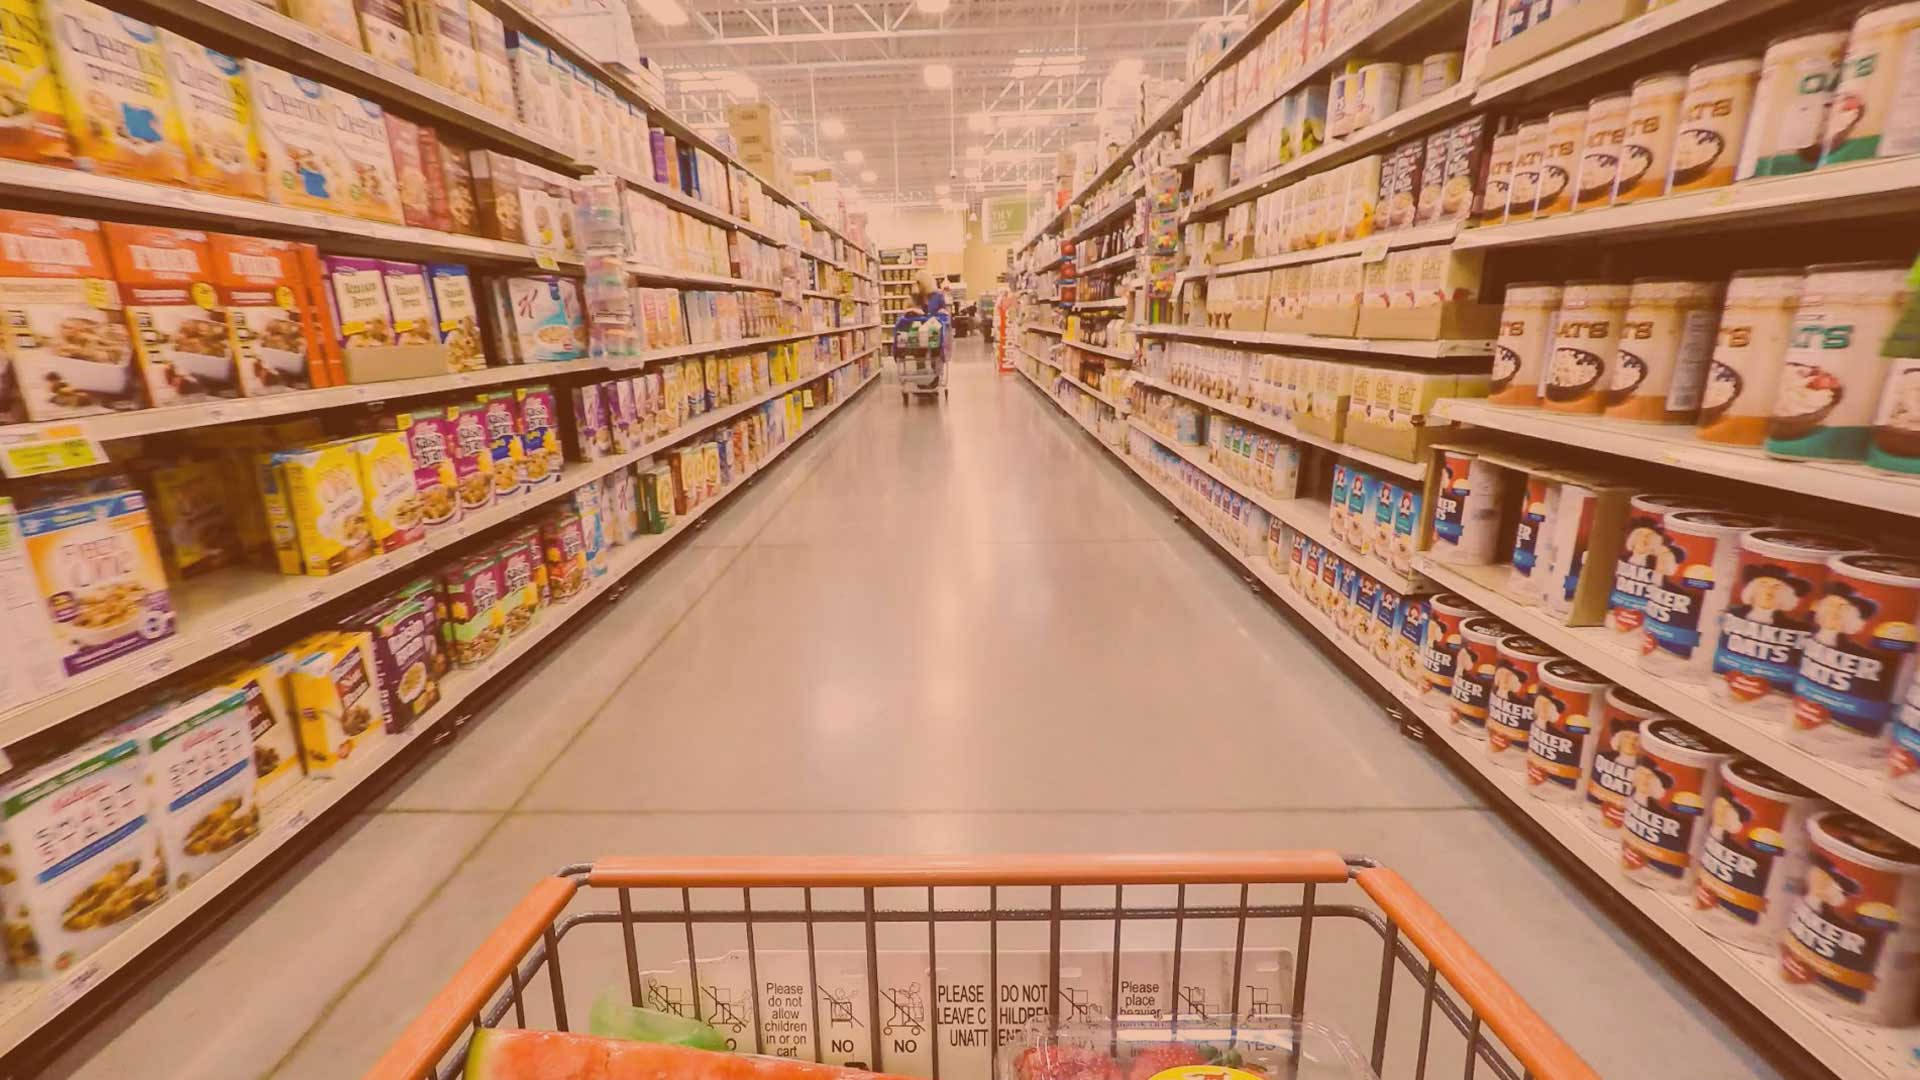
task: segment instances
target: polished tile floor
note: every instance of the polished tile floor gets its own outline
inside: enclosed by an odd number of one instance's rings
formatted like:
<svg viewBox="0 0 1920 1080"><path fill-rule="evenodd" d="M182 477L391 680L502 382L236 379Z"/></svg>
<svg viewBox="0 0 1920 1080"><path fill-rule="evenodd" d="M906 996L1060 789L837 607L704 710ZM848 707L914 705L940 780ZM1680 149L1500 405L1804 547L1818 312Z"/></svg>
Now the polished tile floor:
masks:
<svg viewBox="0 0 1920 1080"><path fill-rule="evenodd" d="M51 1075L107 1078L356 1077L541 873L603 854L1053 852L1329 847L1374 855L1403 872L1604 1075L1728 1078L1777 1075L1729 1026L1429 748L1402 738L1370 699L1085 435L1017 376L995 374L966 341L948 403L903 405L884 382L793 453L446 746L439 749L58 1060ZM1329 929L1316 939L1311 986L1322 1017L1367 1036L1378 949ZM570 995L617 978L617 945L568 971ZM1394 1043L1387 1075L1408 1075L1411 1056ZM1418 1011L1396 1008L1397 1041Z"/></svg>

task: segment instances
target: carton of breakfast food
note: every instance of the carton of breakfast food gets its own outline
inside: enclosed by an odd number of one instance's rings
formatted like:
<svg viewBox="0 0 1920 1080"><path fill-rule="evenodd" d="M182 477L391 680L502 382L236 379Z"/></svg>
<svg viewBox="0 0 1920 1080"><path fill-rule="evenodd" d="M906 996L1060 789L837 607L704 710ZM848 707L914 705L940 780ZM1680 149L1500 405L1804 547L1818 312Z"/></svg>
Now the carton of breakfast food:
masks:
<svg viewBox="0 0 1920 1080"><path fill-rule="evenodd" d="M335 88L328 88L327 93L336 150L344 167L341 210L359 217L397 224L404 222L399 195L399 184L389 144L384 111L379 104Z"/></svg>
<svg viewBox="0 0 1920 1080"><path fill-rule="evenodd" d="M398 432L381 432L354 439L351 444L357 460L360 482L365 502L367 525L375 554L391 552L422 539L426 530L423 518L423 502L417 490L416 474L406 438Z"/></svg>
<svg viewBox="0 0 1920 1080"><path fill-rule="evenodd" d="M226 859L241 844L259 834L260 821L248 692L242 688L222 687L203 692L166 711L134 730L145 766L151 815L161 840L163 859L173 890L184 889Z"/></svg>
<svg viewBox="0 0 1920 1080"><path fill-rule="evenodd" d="M482 370L487 366L483 340L478 322L478 300L471 277L464 266L445 264L428 264L426 268L437 322L437 340L447 348L449 368L457 372Z"/></svg>
<svg viewBox="0 0 1920 1080"><path fill-rule="evenodd" d="M37 162L66 164L72 159L65 127L59 83L55 79L47 32L37 0L0 0L0 96L7 122L0 126L0 157Z"/></svg>
<svg viewBox="0 0 1920 1080"><path fill-rule="evenodd" d="M41 0L54 55L54 66L63 95L68 131L77 167L102 174L177 184L188 182L187 159L179 114L167 85L166 65L157 27L84 0Z"/></svg>
<svg viewBox="0 0 1920 1080"><path fill-rule="evenodd" d="M372 556L374 547L366 495L360 479L360 466L353 440L337 440L273 453L270 460L283 488L283 497L297 546L301 573L319 576L336 574Z"/></svg>
<svg viewBox="0 0 1920 1080"><path fill-rule="evenodd" d="M312 345L308 336L309 317L296 247L289 242L216 233L208 236L218 313L223 319L236 366L237 382L242 396L254 397L307 389L315 385L312 367Z"/></svg>
<svg viewBox="0 0 1920 1080"><path fill-rule="evenodd" d="M98 224L90 220L0 209L0 318L8 329L0 342L7 369L0 381L0 420L47 420L139 407L142 401L131 342L113 283L110 262Z"/></svg>
<svg viewBox="0 0 1920 1080"><path fill-rule="evenodd" d="M251 105L246 88L244 67L237 58L197 43L168 29L161 32L171 96L179 109L186 142L188 181L194 187L217 193L258 199L266 197L265 179L260 170L258 144Z"/></svg>
<svg viewBox="0 0 1920 1080"><path fill-rule="evenodd" d="M199 231L109 223L102 225L148 402L156 407L239 396L237 374L228 328L219 313L207 235Z"/></svg>
<svg viewBox="0 0 1920 1080"><path fill-rule="evenodd" d="M59 644L65 671L73 676L161 642L175 634L175 618L163 564L143 494L132 487L82 494L21 510L20 526L28 557Z"/></svg>
<svg viewBox="0 0 1920 1080"><path fill-rule="evenodd" d="M406 12L402 0L354 0L361 37L366 52L374 59L411 73L416 71L416 61Z"/></svg>
<svg viewBox="0 0 1920 1080"><path fill-rule="evenodd" d="M333 771L352 756L387 737L386 715L378 688L370 635L358 629L317 634L291 649L296 658L291 676L292 696L300 718L300 745L308 774L324 775Z"/></svg>
<svg viewBox="0 0 1920 1080"><path fill-rule="evenodd" d="M251 736L255 781L255 798L260 805L268 805L293 787L304 775L298 744L297 715L292 702L289 680L295 657L282 649L258 661L239 668L226 679L226 685L244 692Z"/></svg>
<svg viewBox="0 0 1920 1080"><path fill-rule="evenodd" d="M253 105L268 199L285 207L349 213L345 192L350 171L335 142L333 109L328 87L251 59L245 61L248 92Z"/></svg>

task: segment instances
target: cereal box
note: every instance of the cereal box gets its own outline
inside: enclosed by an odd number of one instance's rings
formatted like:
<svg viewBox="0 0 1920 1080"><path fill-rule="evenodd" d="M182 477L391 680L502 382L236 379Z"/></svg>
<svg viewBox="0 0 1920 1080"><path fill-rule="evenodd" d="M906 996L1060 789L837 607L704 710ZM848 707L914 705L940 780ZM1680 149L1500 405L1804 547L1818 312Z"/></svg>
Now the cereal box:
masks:
<svg viewBox="0 0 1920 1080"><path fill-rule="evenodd" d="M173 889L183 889L225 860L239 845L259 834L260 820L248 692L224 686L201 693L138 728L135 733L144 760L150 811L161 841L163 857Z"/></svg>
<svg viewBox="0 0 1920 1080"><path fill-rule="evenodd" d="M208 237L218 314L224 321L236 366L240 393L252 397L311 388L314 384L311 370L306 307L302 302L302 279L295 245L282 241L212 233Z"/></svg>
<svg viewBox="0 0 1920 1080"><path fill-rule="evenodd" d="M480 666L498 650L503 635L504 614L501 608L504 586L498 561L485 556L472 556L441 575L441 588L447 611L444 633L451 644L454 662L461 668Z"/></svg>
<svg viewBox="0 0 1920 1080"><path fill-rule="evenodd" d="M440 136L430 127L422 126L423 163L428 170L429 184L438 173L446 204L449 230L467 235L481 235L481 225L471 169L471 149L457 141Z"/></svg>
<svg viewBox="0 0 1920 1080"><path fill-rule="evenodd" d="M612 454L613 442L605 411L605 400L596 384L584 384L570 389L571 422L567 428L572 438L572 453L577 460L592 461Z"/></svg>
<svg viewBox="0 0 1920 1080"><path fill-rule="evenodd" d="M570 284L554 277L538 276L493 279L505 331L511 334L521 363L533 363L578 359L583 354L566 298Z"/></svg>
<svg viewBox="0 0 1920 1080"><path fill-rule="evenodd" d="M514 394L511 390L497 390L478 395L490 450L495 496L499 498L517 494L527 482L524 448Z"/></svg>
<svg viewBox="0 0 1920 1080"><path fill-rule="evenodd" d="M454 372L483 370L487 365L478 317L478 304L471 278L465 266L429 263L426 268L437 321L437 340L448 348L449 365Z"/></svg>
<svg viewBox="0 0 1920 1080"><path fill-rule="evenodd" d="M63 97L75 165L104 174L173 183L187 182L187 162L179 116L166 83L166 64L156 27L84 0L41 0L54 45L55 66Z"/></svg>
<svg viewBox="0 0 1920 1080"><path fill-rule="evenodd" d="M255 125L264 164L267 198L277 204L306 209L347 212L345 192L350 171L335 142L333 109L326 86L249 59L245 61L247 84L255 114Z"/></svg>
<svg viewBox="0 0 1920 1080"><path fill-rule="evenodd" d="M541 525L541 538L551 596L554 602L566 601L575 595L586 585L587 573L584 538L578 514L563 511L546 516Z"/></svg>
<svg viewBox="0 0 1920 1080"><path fill-rule="evenodd" d="M238 59L197 43L168 29L161 32L171 96L180 112L187 156L188 182L197 188L223 194L255 198L266 198L265 180L260 170L258 142L242 64Z"/></svg>
<svg viewBox="0 0 1920 1080"><path fill-rule="evenodd" d="M517 426L522 435L526 459L526 479L529 484L556 483L561 479L563 456L558 428L557 400L551 387L545 384L534 384L515 388L513 392L516 402Z"/></svg>
<svg viewBox="0 0 1920 1080"><path fill-rule="evenodd" d="M48 163L65 163L71 160L59 85L54 75L46 30L37 0L0 0L0 99L9 122L0 126L0 157Z"/></svg>
<svg viewBox="0 0 1920 1080"><path fill-rule="evenodd" d="M399 201L399 185L388 141L384 110L376 103L336 88L329 88L327 94L331 109L335 145L345 169L340 209L360 217L398 224L404 220Z"/></svg>
<svg viewBox="0 0 1920 1080"><path fill-rule="evenodd" d="M506 29L505 40L514 84L517 115L521 123L538 131L551 131L555 123L554 77L546 45L516 30Z"/></svg>
<svg viewBox="0 0 1920 1080"><path fill-rule="evenodd" d="M601 400L601 410L606 428L610 437L612 451L616 454L625 454L631 451L633 444L630 438L630 430L620 411L620 403L617 385L622 381L617 380L598 384L591 389L596 389Z"/></svg>
<svg viewBox="0 0 1920 1080"><path fill-rule="evenodd" d="M8 331L0 341L10 378L0 378L0 420L47 420L140 406L141 398L131 342L113 283L109 259L98 225L91 220L0 210L0 315Z"/></svg>
<svg viewBox="0 0 1920 1080"><path fill-rule="evenodd" d="M334 339L344 348L395 345L392 314L388 302L381 260L338 256L322 256L321 260L327 279L334 320L333 327Z"/></svg>
<svg viewBox="0 0 1920 1080"><path fill-rule="evenodd" d="M4 921L9 956L18 975L36 979L65 972L128 927L135 916L167 897L167 878L158 832L151 819L138 741L122 736L90 743L0 787L0 814L4 815L7 887Z"/></svg>
<svg viewBox="0 0 1920 1080"><path fill-rule="evenodd" d="M338 386L347 384L341 347L332 330L332 306L326 274L317 246L309 243L295 243L294 248L300 272L298 296L303 307L310 354L309 368L314 386Z"/></svg>
<svg viewBox="0 0 1920 1080"><path fill-rule="evenodd" d="M650 534L664 533L674 526L676 517L674 493L670 465L658 464L637 472L642 513L642 530Z"/></svg>
<svg viewBox="0 0 1920 1080"><path fill-rule="evenodd" d="M238 396L236 368L227 327L219 315L207 235L198 231L109 223L102 226L148 401L155 407Z"/></svg>
<svg viewBox="0 0 1920 1080"><path fill-rule="evenodd" d="M433 610L436 602L430 595L384 601L348 618L346 625L366 630L371 642L378 687L390 733L403 732L441 700L438 680L432 669L437 645L437 628Z"/></svg>
<svg viewBox="0 0 1920 1080"><path fill-rule="evenodd" d="M398 432L404 437L413 468L415 497L419 500L419 511L422 527L429 533L459 520L461 513L457 484L458 480L450 452L452 425L442 409L428 409L391 417L381 426Z"/></svg>
<svg viewBox="0 0 1920 1080"><path fill-rule="evenodd" d="M175 619L164 570L144 496L136 490L122 489L78 496L21 511L20 526L26 552L55 631L66 673L73 676L159 642L175 634Z"/></svg>
<svg viewBox="0 0 1920 1080"><path fill-rule="evenodd" d="M385 287L395 344L437 344L439 336L432 298L424 265L382 259L380 268Z"/></svg>
<svg viewBox="0 0 1920 1080"><path fill-rule="evenodd" d="M334 575L372 556L374 544L370 529L367 500L360 476L360 464L353 440L342 440L272 454L272 460L283 480L285 501L301 555L301 571L309 575Z"/></svg>
<svg viewBox="0 0 1920 1080"><path fill-rule="evenodd" d="M444 679L451 669L452 662L449 651L443 647L443 625L445 621L444 598L437 583L432 578L422 577L414 580L393 594L392 601L396 603L418 600L424 605L430 629L428 636L428 672L436 680Z"/></svg>
<svg viewBox="0 0 1920 1080"><path fill-rule="evenodd" d="M271 544L277 568L281 574L298 575L304 572L301 550L286 487L286 477L283 469L272 453L258 453L254 460L255 493L261 509L262 521Z"/></svg>
<svg viewBox="0 0 1920 1080"><path fill-rule="evenodd" d="M144 485L152 500L151 508L163 557L173 576L183 579L241 562L243 555L227 492L230 474L220 461L187 456L155 467L145 476Z"/></svg>
<svg viewBox="0 0 1920 1080"><path fill-rule="evenodd" d="M473 47L473 25L467 0L407 0L407 9L412 27L417 69L421 75L473 101L482 101L478 60Z"/></svg>
<svg viewBox="0 0 1920 1080"><path fill-rule="evenodd" d="M513 79L513 70L507 47L505 26L501 19L481 4L468 5L476 56L480 101L487 107L504 115L513 116L516 107Z"/></svg>
<svg viewBox="0 0 1920 1080"><path fill-rule="evenodd" d="M528 241L522 218L520 163L512 157L493 151L475 149L468 156L473 190L476 196L477 218L480 234L493 239L523 244Z"/></svg>
<svg viewBox="0 0 1920 1080"><path fill-rule="evenodd" d="M314 28L330 38L358 49L362 47L361 35L353 6L353 0L284 0L286 13L293 18Z"/></svg>
<svg viewBox="0 0 1920 1080"><path fill-rule="evenodd" d="M494 497L494 479L492 473L492 451L486 425L485 406L478 402L447 406L445 415L449 426L449 457L454 469L456 489L462 513L470 513L490 505Z"/></svg>
<svg viewBox="0 0 1920 1080"><path fill-rule="evenodd" d="M328 774L357 751L386 738L386 715L377 687L370 635L364 631L348 630L314 635L291 649L296 659L289 681L300 722L300 746L308 774Z"/></svg>
<svg viewBox="0 0 1920 1080"><path fill-rule="evenodd" d="M259 662L242 668L231 675L226 685L244 691L252 741L256 799L262 805L268 805L295 785L304 774L300 758L297 731L297 713L293 705L289 680L295 659L287 651L277 651Z"/></svg>
<svg viewBox="0 0 1920 1080"><path fill-rule="evenodd" d="M407 14L401 0L354 0L361 37L366 52L376 60L393 65L407 72L414 72L416 68L412 36L407 23Z"/></svg>
<svg viewBox="0 0 1920 1080"><path fill-rule="evenodd" d="M415 542L424 536L423 505L417 491L414 467L405 437L395 431L368 435L352 441L365 502L367 526L375 553L388 553Z"/></svg>
<svg viewBox="0 0 1920 1080"><path fill-rule="evenodd" d="M422 150L421 127L390 112L385 112L385 124L390 155L394 166L399 201L405 225L419 228L446 229L444 193L436 209L425 165Z"/></svg>
<svg viewBox="0 0 1920 1080"><path fill-rule="evenodd" d="M5 619L9 632L8 648L0 651L0 710L56 692L65 676L51 626L31 568L13 500L0 495L0 619Z"/></svg>
<svg viewBox="0 0 1920 1080"><path fill-rule="evenodd" d="M581 146L583 132L579 117L571 64L556 51L549 47L547 51L547 62L552 76L554 129L560 136L564 145Z"/></svg>
<svg viewBox="0 0 1920 1080"><path fill-rule="evenodd" d="M544 574L544 562L538 543L530 544L520 541L511 541L498 552L498 564L503 588L501 603L502 624L505 635L510 638L518 635L530 626L540 610L540 581Z"/></svg>

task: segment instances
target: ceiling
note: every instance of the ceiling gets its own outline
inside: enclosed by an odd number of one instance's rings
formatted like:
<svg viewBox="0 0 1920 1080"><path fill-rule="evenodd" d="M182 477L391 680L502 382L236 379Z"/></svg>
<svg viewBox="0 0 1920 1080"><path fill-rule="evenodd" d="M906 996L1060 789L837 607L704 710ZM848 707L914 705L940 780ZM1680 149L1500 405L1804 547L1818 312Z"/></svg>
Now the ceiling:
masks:
<svg viewBox="0 0 1920 1080"><path fill-rule="evenodd" d="M826 159L873 203L923 204L1022 189L1054 175L1054 151L1097 136L1092 117L1100 103L1102 81L1123 58L1139 62L1140 78L1182 78L1187 42L1204 20L1240 6L1238 0L949 0L922 0L784 2L775 0L631 0L640 51L667 75L670 107L689 124L723 126L728 102L771 100L784 120L788 155ZM930 89L925 79L929 63L952 68L952 89ZM830 135L830 119L844 125L844 134ZM845 160L848 150L865 156L858 165Z"/></svg>

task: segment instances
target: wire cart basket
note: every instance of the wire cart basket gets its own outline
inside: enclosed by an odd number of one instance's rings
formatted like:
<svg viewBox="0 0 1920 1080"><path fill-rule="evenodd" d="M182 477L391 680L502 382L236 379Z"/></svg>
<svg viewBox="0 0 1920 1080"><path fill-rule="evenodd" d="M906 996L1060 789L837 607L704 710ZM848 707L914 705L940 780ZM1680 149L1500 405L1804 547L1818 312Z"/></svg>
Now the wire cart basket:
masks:
<svg viewBox="0 0 1920 1080"><path fill-rule="evenodd" d="M945 366L942 362L949 327L935 315L904 316L894 327L890 348L897 365L903 405L914 395L936 395L944 398L946 391Z"/></svg>
<svg viewBox="0 0 1920 1080"><path fill-rule="evenodd" d="M735 1049L928 1077L994 1080L1007 1073L998 1052L1022 1028L1047 1034L1074 1028L1118 1041L1131 1000L1143 998L1163 1041L1189 1027L1240 1031L1301 1020L1358 1035L1352 1075L1480 1077L1508 1080L1597 1080L1598 1076L1400 876L1368 859L1323 851L1163 855L931 857L608 858L565 868L534 886L368 1073L369 1080L457 1077L473 1034L488 1027L583 1030L584 995L621 992L621 1001L701 1018L727 1034Z"/></svg>

